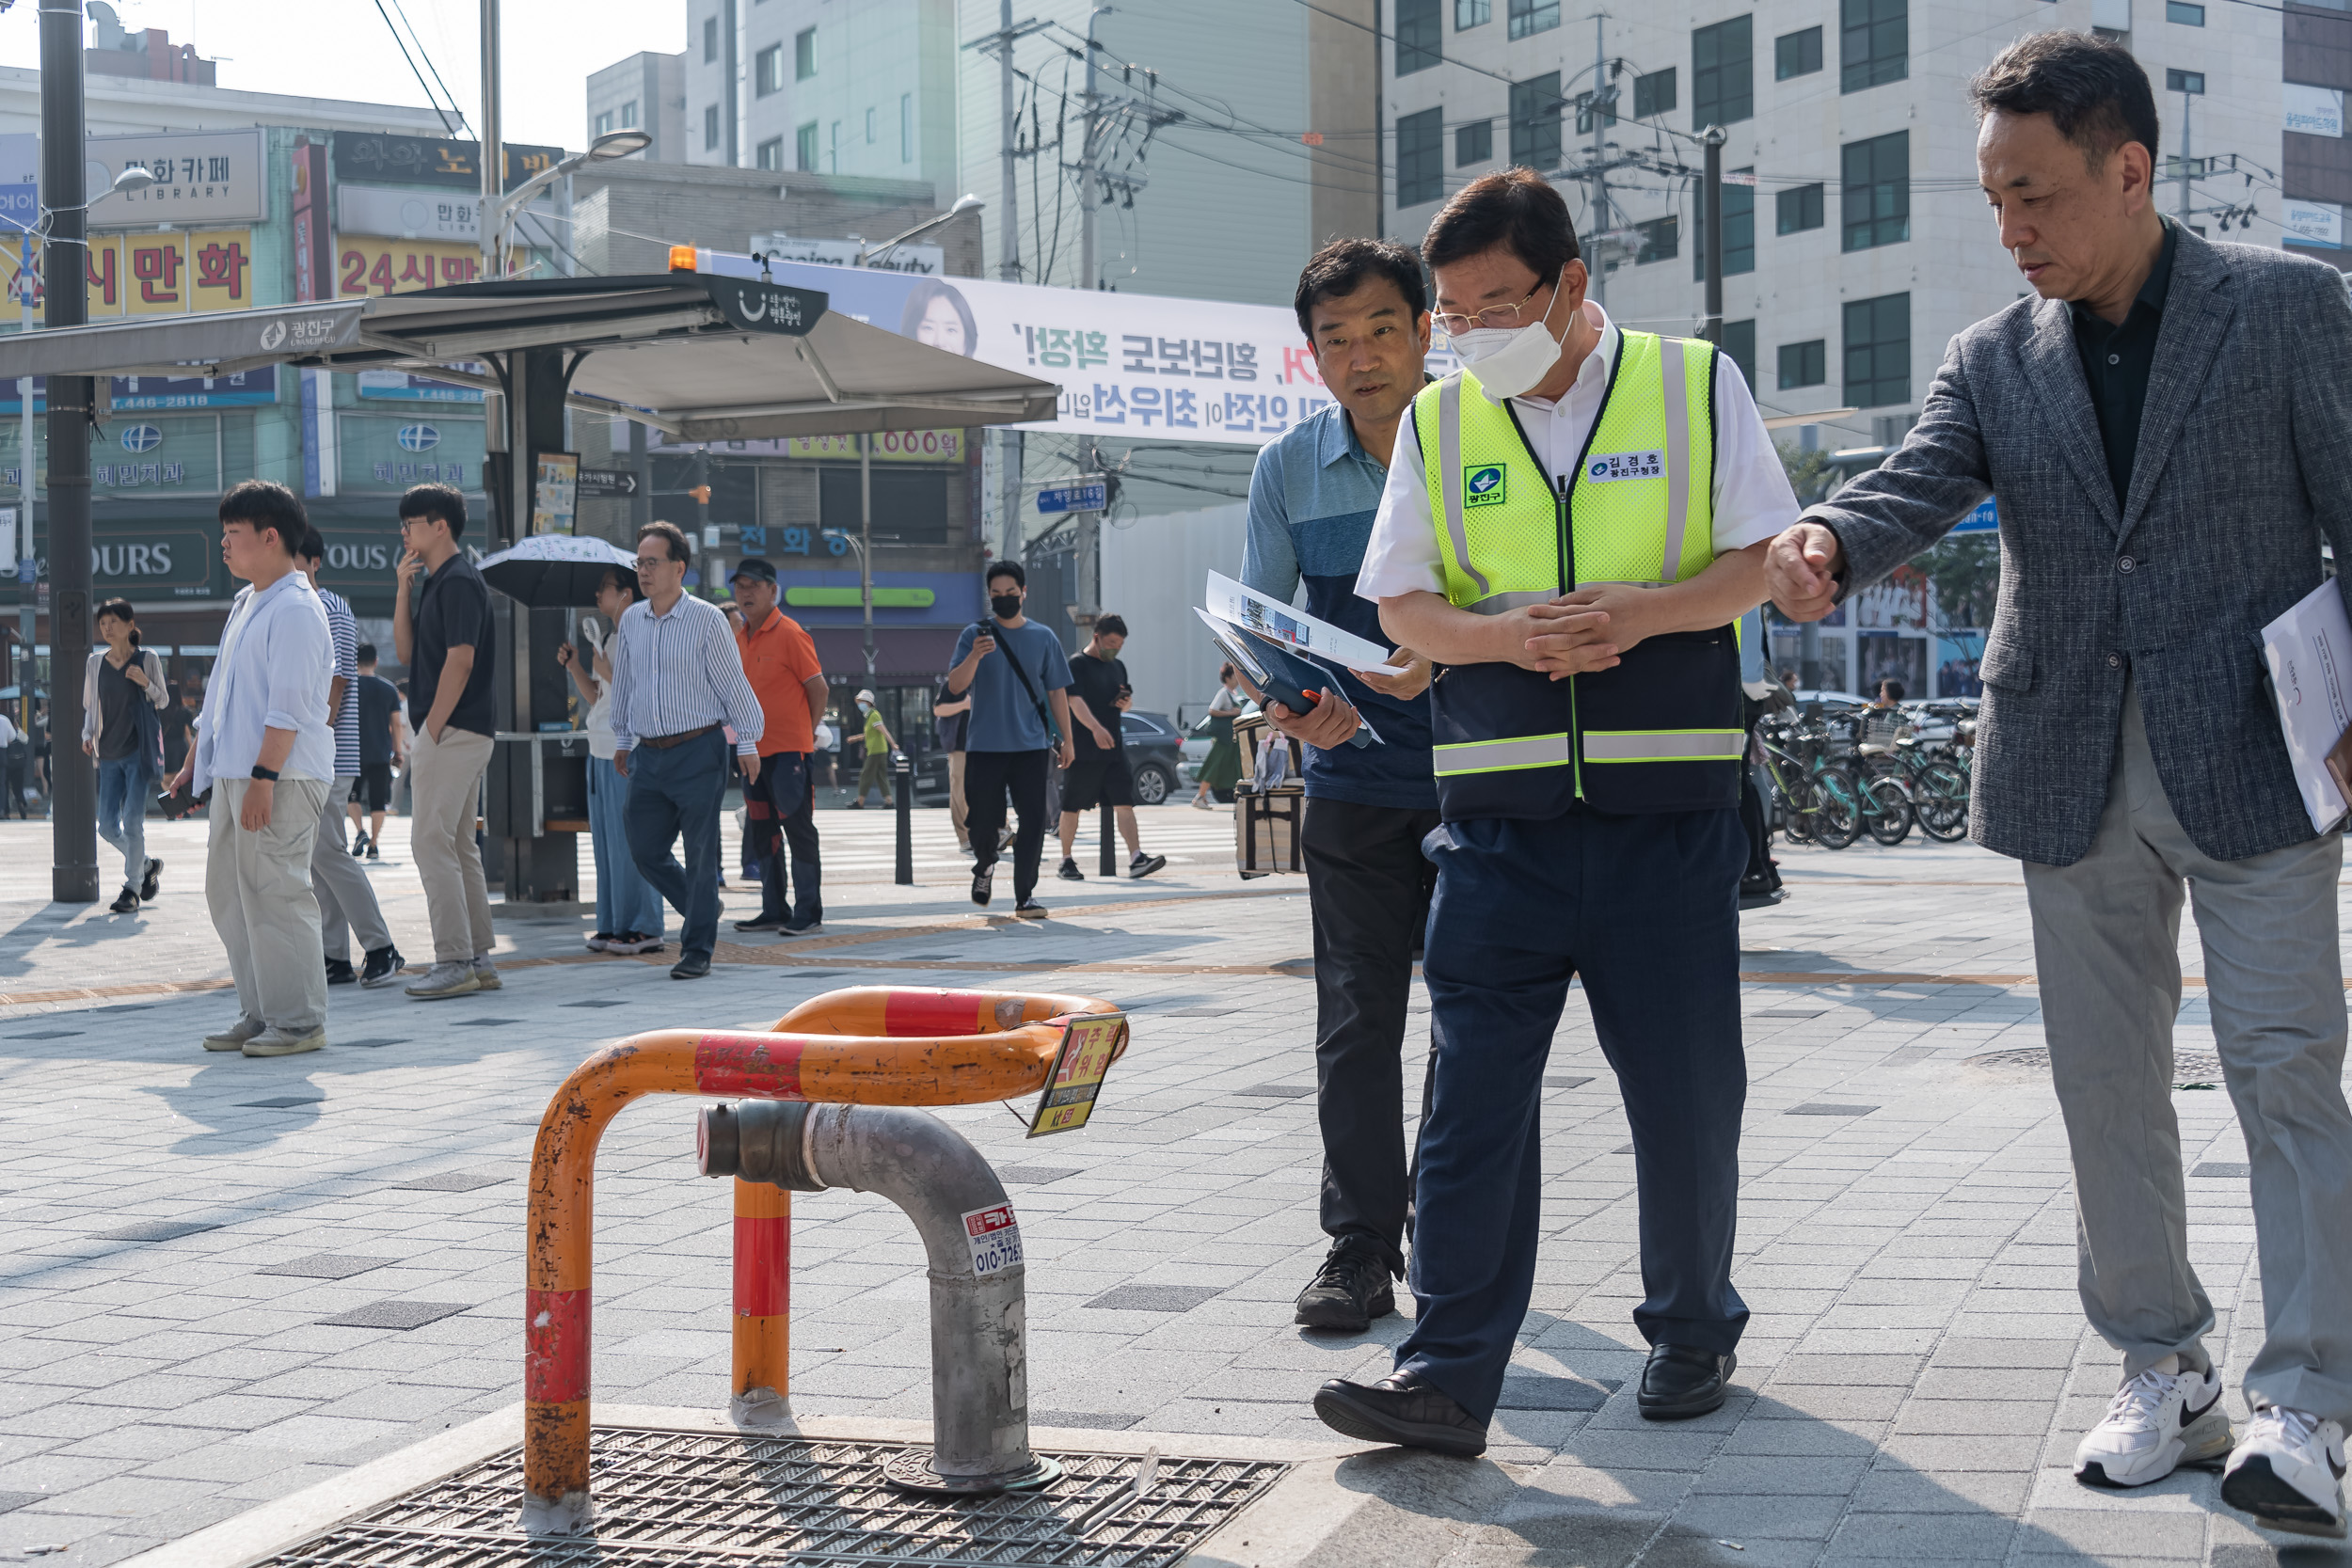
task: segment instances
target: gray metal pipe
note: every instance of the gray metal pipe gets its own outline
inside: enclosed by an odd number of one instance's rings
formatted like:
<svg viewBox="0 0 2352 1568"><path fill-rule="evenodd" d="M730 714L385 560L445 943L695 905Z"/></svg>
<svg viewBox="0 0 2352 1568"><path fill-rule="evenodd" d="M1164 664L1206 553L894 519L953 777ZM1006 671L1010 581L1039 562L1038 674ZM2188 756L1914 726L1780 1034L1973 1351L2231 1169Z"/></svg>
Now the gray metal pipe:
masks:
<svg viewBox="0 0 2352 1568"><path fill-rule="evenodd" d="M983 1156L944 1122L916 1108L747 1101L704 1109L698 1141L703 1174L766 1181L798 1192L840 1187L881 1194L912 1218L925 1245L930 1284L934 1441L925 1476L892 1478L934 1490L980 1494L1048 1480L1054 1471L1029 1452L1026 1407L1025 1271L1018 1227L1001 1184Z"/></svg>

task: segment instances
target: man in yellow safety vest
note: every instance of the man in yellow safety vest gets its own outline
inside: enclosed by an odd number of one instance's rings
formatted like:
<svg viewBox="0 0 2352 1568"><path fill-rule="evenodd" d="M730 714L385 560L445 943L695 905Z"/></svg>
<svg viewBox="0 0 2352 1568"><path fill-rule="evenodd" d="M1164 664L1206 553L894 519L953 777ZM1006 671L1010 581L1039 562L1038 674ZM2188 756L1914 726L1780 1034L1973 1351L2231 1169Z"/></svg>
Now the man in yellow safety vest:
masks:
<svg viewBox="0 0 2352 1568"><path fill-rule="evenodd" d="M1420 1147L1409 1274L1419 1314L1391 1375L1373 1385L1327 1382L1314 1399L1319 1416L1348 1435L1459 1453L1480 1453L1534 1286L1541 1225L1540 1133L1545 1066L1572 977L1580 976L1634 1134L1644 1291L1634 1322L1652 1347L1637 1402L1651 1418L1695 1417L1722 1404L1748 1310L1729 1280L1745 1073L1738 1000L1738 885L1749 852L1737 810L1745 741L1735 622L1763 597L1763 549L1798 507L1740 371L1710 343L1620 329L1586 296L1587 276L1564 201L1536 173L1519 168L1479 178L1448 201L1422 246L1437 287L1437 319L1465 367L1422 391L1400 435L1358 584L1391 638L1433 657L1434 762L1442 824L1423 845L1439 868L1424 951L1435 1051L1432 1102Z"/></svg>

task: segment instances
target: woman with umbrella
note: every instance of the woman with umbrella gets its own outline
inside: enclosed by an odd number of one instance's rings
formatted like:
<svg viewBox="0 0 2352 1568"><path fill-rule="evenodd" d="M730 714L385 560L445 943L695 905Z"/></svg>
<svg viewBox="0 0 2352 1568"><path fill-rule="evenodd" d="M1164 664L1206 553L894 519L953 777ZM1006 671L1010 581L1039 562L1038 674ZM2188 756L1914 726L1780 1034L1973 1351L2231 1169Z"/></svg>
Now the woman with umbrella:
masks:
<svg viewBox="0 0 2352 1568"><path fill-rule="evenodd" d="M596 932L586 940L590 949L623 954L660 952L664 913L660 897L638 869L628 846L625 819L628 783L612 762L616 746L611 717L612 667L606 646L610 633L592 639L592 659L584 665L575 646L567 641L559 648L558 658L569 673L587 709L589 816L596 886ZM607 565L596 594L596 606L607 627L617 627L620 615L635 602L637 583L633 568Z"/></svg>

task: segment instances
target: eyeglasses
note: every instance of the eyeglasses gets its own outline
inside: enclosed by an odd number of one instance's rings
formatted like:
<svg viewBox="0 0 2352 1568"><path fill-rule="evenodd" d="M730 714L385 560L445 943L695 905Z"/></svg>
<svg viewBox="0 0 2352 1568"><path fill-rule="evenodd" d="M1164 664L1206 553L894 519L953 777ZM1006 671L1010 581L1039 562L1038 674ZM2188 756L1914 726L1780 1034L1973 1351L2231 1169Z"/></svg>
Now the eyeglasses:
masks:
<svg viewBox="0 0 2352 1568"><path fill-rule="evenodd" d="M1539 284L1525 298L1514 305L1488 307L1472 315L1448 312L1438 312L1433 318L1437 325L1451 337L1477 328L1503 329L1514 328L1519 325L1519 314L1535 297L1553 286L1548 282Z"/></svg>
<svg viewBox="0 0 2352 1568"><path fill-rule="evenodd" d="M640 556L635 561L636 569L641 573L650 573L660 567L671 563L666 558L660 557L648 558Z"/></svg>

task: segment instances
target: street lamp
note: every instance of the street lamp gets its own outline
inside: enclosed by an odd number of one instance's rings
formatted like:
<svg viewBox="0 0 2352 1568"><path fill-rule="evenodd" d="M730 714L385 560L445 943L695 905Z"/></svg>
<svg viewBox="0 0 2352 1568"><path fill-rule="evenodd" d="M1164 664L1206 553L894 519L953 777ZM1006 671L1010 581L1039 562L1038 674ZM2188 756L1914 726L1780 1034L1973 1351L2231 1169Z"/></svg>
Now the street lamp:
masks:
<svg viewBox="0 0 2352 1568"><path fill-rule="evenodd" d="M866 540L837 528L820 530L820 536L828 540L845 542L857 550L860 566L864 628L864 650L867 689L872 689L875 676L876 657L873 618L874 606L872 578ZM864 526L870 531L870 514ZM860 440L862 449L866 438L861 435Z"/></svg>
<svg viewBox="0 0 2352 1568"><path fill-rule="evenodd" d="M941 227L968 213L980 211L986 204L975 195L967 194L956 200L949 210L925 221L886 241L872 245L862 245L854 264L863 268L870 260L879 260L899 245L933 230Z"/></svg>
<svg viewBox="0 0 2352 1568"><path fill-rule="evenodd" d="M501 198L483 216L482 230L485 260L494 276L503 277L508 232L520 210L549 185L589 163L623 157L642 150L653 142L650 134L643 130L622 130L596 137L584 151L566 157Z"/></svg>

